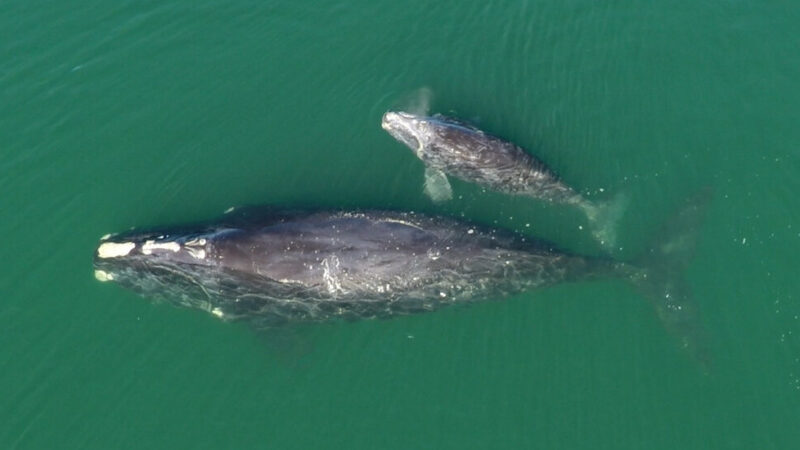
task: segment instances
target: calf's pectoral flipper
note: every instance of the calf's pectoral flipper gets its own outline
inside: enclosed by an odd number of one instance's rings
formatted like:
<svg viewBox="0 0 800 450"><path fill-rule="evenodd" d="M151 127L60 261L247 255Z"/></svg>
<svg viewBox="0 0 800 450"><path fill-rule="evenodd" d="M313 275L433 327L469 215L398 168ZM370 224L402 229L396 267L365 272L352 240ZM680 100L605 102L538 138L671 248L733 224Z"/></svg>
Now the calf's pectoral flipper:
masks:
<svg viewBox="0 0 800 450"><path fill-rule="evenodd" d="M424 192L431 200L437 203L452 199L452 188L446 175L443 171L426 166L425 171Z"/></svg>

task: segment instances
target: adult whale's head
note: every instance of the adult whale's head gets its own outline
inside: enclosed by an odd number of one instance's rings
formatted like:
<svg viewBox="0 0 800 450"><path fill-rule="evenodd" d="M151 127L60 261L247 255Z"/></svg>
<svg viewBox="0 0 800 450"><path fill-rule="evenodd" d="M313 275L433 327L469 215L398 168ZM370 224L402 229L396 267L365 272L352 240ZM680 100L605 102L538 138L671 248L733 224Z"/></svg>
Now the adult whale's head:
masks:
<svg viewBox="0 0 800 450"><path fill-rule="evenodd" d="M207 296L203 293L205 281L216 272L220 263L219 254L219 242L227 231L223 229L197 229L185 232L172 230L168 232L133 232L103 237L94 254L94 276L101 281L112 281L143 295L163 298L180 304L214 312L214 306L203 301Z"/></svg>

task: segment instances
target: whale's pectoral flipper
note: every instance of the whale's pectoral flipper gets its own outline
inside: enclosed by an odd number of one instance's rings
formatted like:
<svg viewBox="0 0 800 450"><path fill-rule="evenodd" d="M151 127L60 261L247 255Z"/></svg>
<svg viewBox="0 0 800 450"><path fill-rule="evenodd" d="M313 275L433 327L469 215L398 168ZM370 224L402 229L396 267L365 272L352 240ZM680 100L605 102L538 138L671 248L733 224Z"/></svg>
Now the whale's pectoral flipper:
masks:
<svg viewBox="0 0 800 450"><path fill-rule="evenodd" d="M433 201L437 203L452 199L452 188L445 173L440 170L429 167L426 167L425 171L424 192Z"/></svg>

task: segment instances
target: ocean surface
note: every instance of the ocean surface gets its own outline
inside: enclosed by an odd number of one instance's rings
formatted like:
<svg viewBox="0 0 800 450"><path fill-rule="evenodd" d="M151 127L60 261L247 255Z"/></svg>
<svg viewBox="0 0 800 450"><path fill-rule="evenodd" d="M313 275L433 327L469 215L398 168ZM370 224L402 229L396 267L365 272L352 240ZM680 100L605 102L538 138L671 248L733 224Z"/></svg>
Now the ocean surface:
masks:
<svg viewBox="0 0 800 450"><path fill-rule="evenodd" d="M800 449L800 125L800 3L785 1L428 1L298 0L42 1L0 1L0 448L530 449ZM479 186L453 181L454 200L435 205L422 193L423 164L380 128L381 115L391 108L453 115L525 147L590 199L601 201L623 194L629 201L618 229L617 259L635 258L666 219L699 190L714 192L687 274L712 359L706 368L688 355L659 321L651 304L624 281L612 279L555 286L509 298L396 319L297 326L265 332L147 299L93 278L92 254L105 233L211 219L233 205L271 205L410 210L453 216L546 239L575 252L595 256L601 251L576 210L482 190Z"/></svg>

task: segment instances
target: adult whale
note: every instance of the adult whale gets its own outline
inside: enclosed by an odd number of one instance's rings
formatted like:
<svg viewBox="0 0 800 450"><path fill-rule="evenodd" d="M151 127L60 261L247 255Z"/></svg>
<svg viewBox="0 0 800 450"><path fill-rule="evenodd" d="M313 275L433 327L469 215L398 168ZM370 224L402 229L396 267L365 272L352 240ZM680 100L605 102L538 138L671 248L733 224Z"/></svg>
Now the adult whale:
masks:
<svg viewBox="0 0 800 450"><path fill-rule="evenodd" d="M148 232L134 232L103 238L94 255L95 276L102 281L113 281L145 295L158 297L179 305L204 310L226 320L244 319L260 327L292 321L324 321L337 319L375 318L435 310L448 305L484 299L499 299L515 293L559 283L617 276L633 283L653 301L663 321L683 340L683 345L696 355L704 355L703 343L696 340L694 309L682 278L685 248L693 233L692 221L682 220L681 230L651 248L638 264L578 255L558 249L554 244L517 234L444 217L404 212L378 211L272 211L265 214L248 214L224 218L211 224ZM699 209L690 204L678 217L696 216Z"/></svg>
<svg viewBox="0 0 800 450"><path fill-rule="evenodd" d="M588 219L592 232L601 244L607 247L613 247L616 241L615 222L621 213L625 202L624 197L618 196L615 201L604 203L592 202L559 179L557 175L541 161L514 144L486 133L470 125L442 115L424 116L401 112L388 111L383 115L382 126L390 135L413 150L426 165L425 180L425 192L435 201L447 200L453 195L447 178L447 174L500 192L531 197L550 202L572 205L583 211Z"/></svg>

